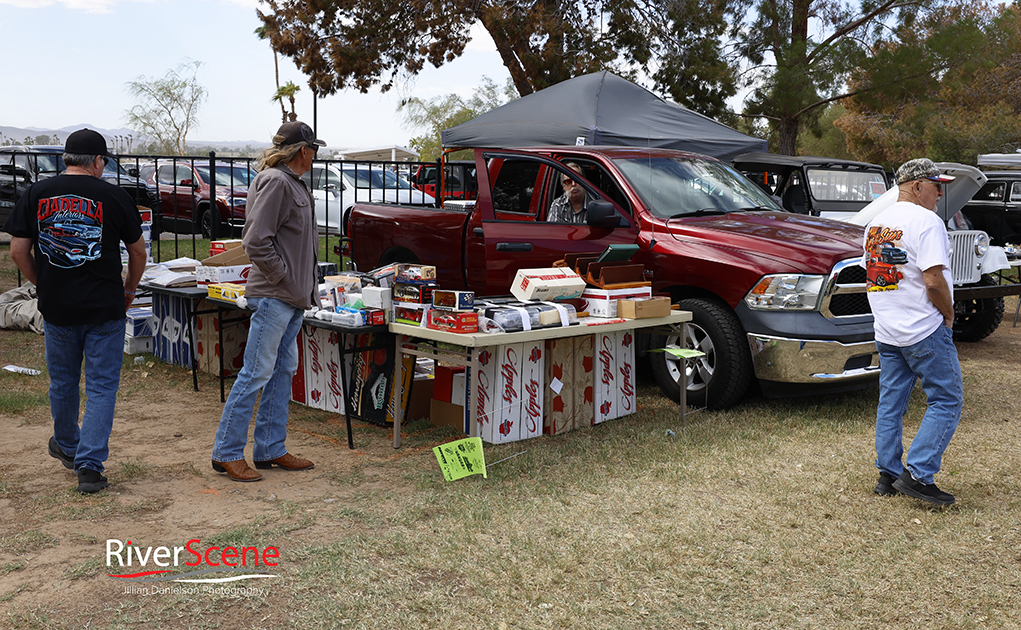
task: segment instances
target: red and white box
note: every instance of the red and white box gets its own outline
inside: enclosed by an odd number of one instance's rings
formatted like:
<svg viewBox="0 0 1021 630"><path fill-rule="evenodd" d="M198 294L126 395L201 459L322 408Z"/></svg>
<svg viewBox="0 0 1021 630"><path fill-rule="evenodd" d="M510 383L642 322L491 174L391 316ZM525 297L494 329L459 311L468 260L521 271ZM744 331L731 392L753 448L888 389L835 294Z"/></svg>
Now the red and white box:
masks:
<svg viewBox="0 0 1021 630"><path fill-rule="evenodd" d="M333 331L316 328L315 334L326 339L322 345L325 370L324 398L323 410L344 414L345 410L343 384L340 371L340 351L338 334Z"/></svg>
<svg viewBox="0 0 1021 630"><path fill-rule="evenodd" d="M224 240L218 240L210 241L209 252L209 256L214 256L234 248L242 246L242 239L226 239Z"/></svg>
<svg viewBox="0 0 1021 630"><path fill-rule="evenodd" d="M565 267L556 268L524 269L518 270L511 286L511 292L517 299L522 301L537 300L541 301L574 299L581 297L586 285L585 281L574 271Z"/></svg>
<svg viewBox="0 0 1021 630"><path fill-rule="evenodd" d="M478 313L474 311L469 312L437 309L432 309L427 312L427 328L461 334L478 332Z"/></svg>
<svg viewBox="0 0 1021 630"><path fill-rule="evenodd" d="M479 367L476 374L472 374L471 378L472 382L471 386L476 388L477 394L476 416L478 424L478 434L483 440L488 441L487 437L492 437L496 421L497 391L497 366L498 362L496 354L500 348L487 347L477 348Z"/></svg>
<svg viewBox="0 0 1021 630"><path fill-rule="evenodd" d="M583 310L588 312L591 317L617 317L617 300L627 299L651 298L652 294L651 286L645 286L610 290L587 287L582 294L581 297L584 302Z"/></svg>
<svg viewBox="0 0 1021 630"><path fill-rule="evenodd" d="M595 402L593 425L618 417L619 387L616 356L617 350L617 332L608 332L595 334Z"/></svg>
<svg viewBox="0 0 1021 630"><path fill-rule="evenodd" d="M324 349L326 338L322 329L303 324L299 335L298 342L303 344L302 357L303 361L299 368L303 373L303 404L319 409L325 409L325 390L327 385ZM294 381L292 377L292 387ZM292 398L294 393L292 388Z"/></svg>
<svg viewBox="0 0 1021 630"><path fill-rule="evenodd" d="M624 330L616 332L616 360L618 380L618 395L617 418L635 413L636 409L635 362L635 338L633 330Z"/></svg>
<svg viewBox="0 0 1021 630"><path fill-rule="evenodd" d="M544 430L547 434L556 435L568 432L574 428L574 356L575 338L548 339L545 343Z"/></svg>
<svg viewBox="0 0 1021 630"><path fill-rule="evenodd" d="M574 419L573 423L574 429L592 425L594 417L595 383L595 358L594 354L595 342L595 335L586 335L574 337L574 366L572 387L574 391Z"/></svg>
<svg viewBox="0 0 1021 630"><path fill-rule="evenodd" d="M496 384L496 400L495 421L491 423L489 439L484 434L481 439L495 444L520 440L520 433L523 357L524 343L500 345L496 356L497 363Z"/></svg>
<svg viewBox="0 0 1021 630"><path fill-rule="evenodd" d="M540 436L543 432L543 418L545 371L545 343L541 341L524 342L522 362L521 395L522 399L521 410L519 439L523 440Z"/></svg>

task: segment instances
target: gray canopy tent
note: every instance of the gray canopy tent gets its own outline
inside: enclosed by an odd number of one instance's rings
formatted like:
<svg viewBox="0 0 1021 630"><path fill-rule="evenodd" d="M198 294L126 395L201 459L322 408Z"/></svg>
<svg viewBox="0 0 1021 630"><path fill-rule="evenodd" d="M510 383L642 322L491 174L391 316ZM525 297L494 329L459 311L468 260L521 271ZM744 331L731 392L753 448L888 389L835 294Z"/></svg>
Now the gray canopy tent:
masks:
<svg viewBox="0 0 1021 630"><path fill-rule="evenodd" d="M603 71L574 78L513 101L441 133L444 147L475 147L506 148L547 145L612 145L678 149L713 156L727 162L741 153L768 150L766 141L746 135L677 104L664 100L640 86L608 72Z"/></svg>

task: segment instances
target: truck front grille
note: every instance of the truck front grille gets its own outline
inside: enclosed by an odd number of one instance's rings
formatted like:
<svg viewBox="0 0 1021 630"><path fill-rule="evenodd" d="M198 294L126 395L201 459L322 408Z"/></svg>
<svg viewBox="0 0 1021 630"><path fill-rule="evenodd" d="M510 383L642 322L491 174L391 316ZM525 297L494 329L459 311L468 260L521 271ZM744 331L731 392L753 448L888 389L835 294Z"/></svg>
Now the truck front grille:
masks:
<svg viewBox="0 0 1021 630"><path fill-rule="evenodd" d="M826 318L834 318L867 315L871 313L866 292L866 270L860 266L860 258L854 258L841 261L836 264L828 279L820 311Z"/></svg>

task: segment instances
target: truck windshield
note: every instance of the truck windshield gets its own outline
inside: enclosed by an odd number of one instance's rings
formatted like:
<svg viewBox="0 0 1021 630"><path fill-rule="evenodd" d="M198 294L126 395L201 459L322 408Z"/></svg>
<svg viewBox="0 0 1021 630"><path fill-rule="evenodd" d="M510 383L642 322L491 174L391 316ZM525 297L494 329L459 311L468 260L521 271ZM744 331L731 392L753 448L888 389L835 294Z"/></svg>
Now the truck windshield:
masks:
<svg viewBox="0 0 1021 630"><path fill-rule="evenodd" d="M809 168L806 172L812 197L817 200L824 201L847 201L870 202L880 197L887 189L885 175L874 171L856 171Z"/></svg>
<svg viewBox="0 0 1021 630"><path fill-rule="evenodd" d="M619 159L614 161L651 212L656 216L664 218L711 213L727 213L745 210L760 210L781 211L780 207L765 193L746 178L722 163L689 157L658 157L654 158Z"/></svg>

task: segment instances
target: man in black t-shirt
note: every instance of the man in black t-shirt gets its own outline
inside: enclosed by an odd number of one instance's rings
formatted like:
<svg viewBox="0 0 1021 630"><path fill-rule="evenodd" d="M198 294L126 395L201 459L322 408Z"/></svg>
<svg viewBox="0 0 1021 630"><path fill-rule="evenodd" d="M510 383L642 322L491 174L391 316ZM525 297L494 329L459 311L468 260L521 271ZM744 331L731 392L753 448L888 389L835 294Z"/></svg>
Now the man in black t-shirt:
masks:
<svg viewBox="0 0 1021 630"><path fill-rule="evenodd" d="M68 136L63 157L67 168L64 174L37 182L22 196L2 229L12 235L10 255L26 278L37 285L39 309L44 318L46 359L50 380L49 397L55 432L49 442L49 454L77 472L79 493L95 493L110 485L102 473L107 455L122 361L125 311L130 307L147 258L137 208L124 190L100 179L109 155L104 137L92 130L82 129ZM86 407L79 428L80 380L83 359L85 364ZM124 242L128 253L127 276L123 279L119 243Z"/></svg>

